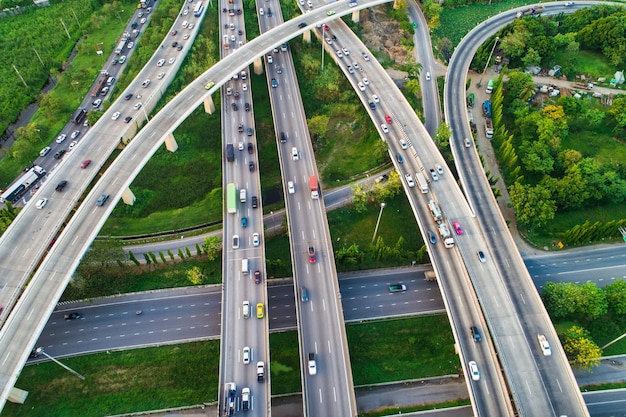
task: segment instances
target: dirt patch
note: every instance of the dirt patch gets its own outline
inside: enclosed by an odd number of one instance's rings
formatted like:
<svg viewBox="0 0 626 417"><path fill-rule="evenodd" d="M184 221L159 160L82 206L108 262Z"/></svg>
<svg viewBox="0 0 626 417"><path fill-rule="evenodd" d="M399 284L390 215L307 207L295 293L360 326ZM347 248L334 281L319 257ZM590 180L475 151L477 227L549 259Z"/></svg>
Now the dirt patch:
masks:
<svg viewBox="0 0 626 417"><path fill-rule="evenodd" d="M365 10L360 13L360 20L362 27L362 37L367 47L372 51L382 52L383 55L388 55L391 59L397 63L402 64L406 63L411 53L403 45L402 39L406 38L407 34L401 29L397 21L391 19L387 16L385 5Z"/></svg>

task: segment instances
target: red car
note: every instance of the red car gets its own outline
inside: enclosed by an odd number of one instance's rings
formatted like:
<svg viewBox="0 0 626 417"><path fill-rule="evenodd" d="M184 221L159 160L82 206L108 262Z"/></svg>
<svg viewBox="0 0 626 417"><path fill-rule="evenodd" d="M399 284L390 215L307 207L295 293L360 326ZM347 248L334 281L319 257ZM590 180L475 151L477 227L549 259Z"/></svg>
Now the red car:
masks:
<svg viewBox="0 0 626 417"><path fill-rule="evenodd" d="M260 284L261 282L261 274L259 270L256 270L254 273L255 282L256 284Z"/></svg>
<svg viewBox="0 0 626 417"><path fill-rule="evenodd" d="M385 115L385 120L387 123L388 124L392 124L392 119L390 115Z"/></svg>
<svg viewBox="0 0 626 417"><path fill-rule="evenodd" d="M91 162L91 161L92 160L88 159L86 160L85 160L81 163L80 167L81 169L85 169Z"/></svg>
<svg viewBox="0 0 626 417"><path fill-rule="evenodd" d="M312 264L316 262L316 258L314 246L313 248L312 246L308 248L309 260L310 263Z"/></svg>
<svg viewBox="0 0 626 417"><path fill-rule="evenodd" d="M463 233L463 231L461 227L459 222L455 221L452 224L455 231L457 235L462 235Z"/></svg>

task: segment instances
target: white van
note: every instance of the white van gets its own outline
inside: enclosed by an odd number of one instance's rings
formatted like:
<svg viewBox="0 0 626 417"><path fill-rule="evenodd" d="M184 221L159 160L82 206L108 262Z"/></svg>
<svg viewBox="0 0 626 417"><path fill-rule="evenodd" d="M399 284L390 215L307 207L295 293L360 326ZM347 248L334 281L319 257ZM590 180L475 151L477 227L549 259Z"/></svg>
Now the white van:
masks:
<svg viewBox="0 0 626 417"><path fill-rule="evenodd" d="M299 160L299 153L296 147L292 147L292 160L297 161L295 160Z"/></svg>
<svg viewBox="0 0 626 417"><path fill-rule="evenodd" d="M247 258L243 258L242 261L242 274L246 275L249 274L249 261Z"/></svg>
<svg viewBox="0 0 626 417"><path fill-rule="evenodd" d="M241 188L243 189L240 189L240 194L239 192L240 198L240 202L242 203L246 203L246 200L247 192L245 188Z"/></svg>
<svg viewBox="0 0 626 417"><path fill-rule="evenodd" d="M250 317L250 302L248 301L244 301L243 304L243 308L242 308L244 320Z"/></svg>

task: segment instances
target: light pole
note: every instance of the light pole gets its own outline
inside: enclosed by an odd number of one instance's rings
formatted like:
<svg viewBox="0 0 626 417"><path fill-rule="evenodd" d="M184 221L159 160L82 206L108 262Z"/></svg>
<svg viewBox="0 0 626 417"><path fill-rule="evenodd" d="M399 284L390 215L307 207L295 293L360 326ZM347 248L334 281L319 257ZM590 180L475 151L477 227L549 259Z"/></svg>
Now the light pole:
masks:
<svg viewBox="0 0 626 417"><path fill-rule="evenodd" d="M81 380L85 380L86 378L82 375L65 365L45 352L42 347L38 347L35 352L38 354L41 354L45 356L57 364L70 372L81 379Z"/></svg>
<svg viewBox="0 0 626 417"><path fill-rule="evenodd" d="M35 129L35 130L37 133L38 138L42 144L42 145L46 145L45 144L41 138L40 134L41 130L39 129Z"/></svg>
<svg viewBox="0 0 626 417"><path fill-rule="evenodd" d="M116 9L116 12L117 16L121 23L122 22L121 15L120 17L120 12L123 13L124 13L124 10L117 11Z"/></svg>
<svg viewBox="0 0 626 417"><path fill-rule="evenodd" d="M483 72L481 76L481 78L477 84L477 87L480 88L482 83L482 81L487 69L491 58L494 52L496 46L499 40L499 37L496 37L495 40L494 44L492 48L487 61Z"/></svg>
<svg viewBox="0 0 626 417"><path fill-rule="evenodd" d="M383 202L381 203L380 204L380 210L375 229L372 239L372 243L374 243L379 226L383 211L384 207L385 209L386 204L387 203Z"/></svg>

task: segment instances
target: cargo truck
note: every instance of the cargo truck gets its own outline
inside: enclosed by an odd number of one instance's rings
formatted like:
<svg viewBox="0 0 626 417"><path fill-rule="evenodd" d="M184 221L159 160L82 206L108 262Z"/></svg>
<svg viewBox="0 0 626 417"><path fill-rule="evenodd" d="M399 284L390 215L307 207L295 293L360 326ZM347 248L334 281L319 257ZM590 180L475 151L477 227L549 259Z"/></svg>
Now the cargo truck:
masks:
<svg viewBox="0 0 626 417"><path fill-rule="evenodd" d="M223 416L234 416L236 409L235 405L236 399L236 385L233 381L225 384L224 405L224 411Z"/></svg>
<svg viewBox="0 0 626 417"><path fill-rule="evenodd" d="M226 151L226 153L227 161L232 162L233 162L235 158L234 149L234 145L232 144L227 144Z"/></svg>
<svg viewBox="0 0 626 417"><path fill-rule="evenodd" d="M518 18L524 16L535 15L539 14L545 10L545 6L535 6L530 8L522 10L517 12L517 16Z"/></svg>
<svg viewBox="0 0 626 417"><path fill-rule="evenodd" d="M428 182L426 178L423 173L423 172L420 171L415 174L417 181L422 193L426 194L429 190Z"/></svg>
<svg viewBox="0 0 626 417"><path fill-rule="evenodd" d="M491 139L493 136L493 124L491 119L486 119L485 124L485 133L486 137Z"/></svg>
<svg viewBox="0 0 626 417"><path fill-rule="evenodd" d="M85 108L79 108L74 114L72 118L72 122L76 124L81 124L86 116L87 112Z"/></svg>
<svg viewBox="0 0 626 417"><path fill-rule="evenodd" d="M316 176L314 175L310 175L309 178L309 183L311 195L312 199L318 199L319 197L319 183Z"/></svg>
<svg viewBox="0 0 626 417"><path fill-rule="evenodd" d="M446 224L445 223L441 223L438 228L438 230L445 247L448 248L452 248L454 245L454 241L448 228Z"/></svg>

